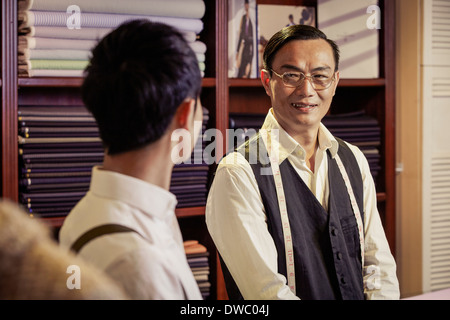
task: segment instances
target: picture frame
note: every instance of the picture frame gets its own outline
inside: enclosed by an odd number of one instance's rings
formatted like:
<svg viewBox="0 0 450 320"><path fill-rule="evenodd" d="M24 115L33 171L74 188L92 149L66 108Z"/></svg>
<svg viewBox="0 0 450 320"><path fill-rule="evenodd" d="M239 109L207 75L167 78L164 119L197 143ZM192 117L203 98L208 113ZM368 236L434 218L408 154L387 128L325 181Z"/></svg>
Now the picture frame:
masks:
<svg viewBox="0 0 450 320"><path fill-rule="evenodd" d="M228 21L228 74L229 78L258 78L257 61L257 27L256 0L230 0L228 6L229 10Z"/></svg>

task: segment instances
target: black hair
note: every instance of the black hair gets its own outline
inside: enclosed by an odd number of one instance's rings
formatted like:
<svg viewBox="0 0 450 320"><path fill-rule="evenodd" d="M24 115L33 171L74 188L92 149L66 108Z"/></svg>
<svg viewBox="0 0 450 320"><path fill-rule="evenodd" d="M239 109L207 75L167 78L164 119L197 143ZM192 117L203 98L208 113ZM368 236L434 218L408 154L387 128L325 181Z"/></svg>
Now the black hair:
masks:
<svg viewBox="0 0 450 320"><path fill-rule="evenodd" d="M327 38L327 37L323 32L316 28L312 26L304 25L292 25L294 26L289 26L282 29L273 35L266 45L263 56L263 67L271 73L272 63L276 53L287 43L292 40L307 40L322 39L326 41L331 47L333 52L335 63L335 71L338 70L340 55L339 49L336 43L332 40Z"/></svg>
<svg viewBox="0 0 450 320"><path fill-rule="evenodd" d="M133 20L123 24L104 37L93 50L90 62L85 71L85 78L82 85L82 99L86 106L96 119L103 144L109 155L117 154L143 147L158 140L166 131L179 105L187 98L198 99L201 89L201 75L197 58L181 33L173 27L160 23L156 23L145 20Z"/></svg>

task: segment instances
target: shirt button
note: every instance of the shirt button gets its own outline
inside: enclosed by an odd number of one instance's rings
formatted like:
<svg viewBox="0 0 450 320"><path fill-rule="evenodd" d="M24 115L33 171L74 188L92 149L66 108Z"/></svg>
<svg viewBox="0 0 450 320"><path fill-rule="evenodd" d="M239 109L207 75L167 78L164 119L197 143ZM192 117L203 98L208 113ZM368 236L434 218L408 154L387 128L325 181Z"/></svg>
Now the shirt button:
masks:
<svg viewBox="0 0 450 320"><path fill-rule="evenodd" d="M341 277L341 279L340 279L342 284L346 284L346 281L345 277Z"/></svg>
<svg viewBox="0 0 450 320"><path fill-rule="evenodd" d="M338 260L341 260L342 258L342 253L338 252L336 255Z"/></svg>
<svg viewBox="0 0 450 320"><path fill-rule="evenodd" d="M333 227L331 230L331 234L334 236L337 236L338 232L338 229Z"/></svg>

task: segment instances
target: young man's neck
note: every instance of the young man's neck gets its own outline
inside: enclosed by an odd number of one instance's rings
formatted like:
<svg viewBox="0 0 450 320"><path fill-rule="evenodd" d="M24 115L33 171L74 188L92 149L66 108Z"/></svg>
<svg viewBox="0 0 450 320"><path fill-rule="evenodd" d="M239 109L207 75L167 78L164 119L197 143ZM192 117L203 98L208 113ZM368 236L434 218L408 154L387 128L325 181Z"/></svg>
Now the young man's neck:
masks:
<svg viewBox="0 0 450 320"><path fill-rule="evenodd" d="M158 186L166 190L169 190L172 172L174 164L170 161L166 161L170 158L170 143L164 142L160 140L150 145L140 149L126 152L115 155L109 155L105 154L102 169L120 173L137 178Z"/></svg>

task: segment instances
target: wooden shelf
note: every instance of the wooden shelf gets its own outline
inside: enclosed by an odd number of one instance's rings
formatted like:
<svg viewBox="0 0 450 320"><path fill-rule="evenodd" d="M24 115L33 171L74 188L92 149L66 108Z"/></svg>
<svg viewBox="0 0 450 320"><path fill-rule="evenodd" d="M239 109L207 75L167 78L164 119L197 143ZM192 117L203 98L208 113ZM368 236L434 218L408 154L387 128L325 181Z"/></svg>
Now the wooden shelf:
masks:
<svg viewBox="0 0 450 320"><path fill-rule="evenodd" d="M338 82L338 87L384 87L386 82L384 78L377 78L375 79L340 79L339 84Z"/></svg>
<svg viewBox="0 0 450 320"><path fill-rule="evenodd" d="M205 87L214 88L216 85L216 79L214 78L203 78L202 82L202 86Z"/></svg>
<svg viewBox="0 0 450 320"><path fill-rule="evenodd" d="M204 216L205 214L205 208L203 205L202 207L198 207L180 208L175 210L175 211L177 218L185 218L199 216Z"/></svg>
<svg viewBox="0 0 450 320"><path fill-rule="evenodd" d="M229 78L228 81L228 85L231 87L262 87L262 84L260 79L247 79L233 78Z"/></svg>
<svg viewBox="0 0 450 320"><path fill-rule="evenodd" d="M377 200L378 202L382 202L386 201L386 193L384 192L381 192L377 193Z"/></svg>
<svg viewBox="0 0 450 320"><path fill-rule="evenodd" d="M191 217L204 216L205 214L205 208L206 207L202 206L201 207L179 208L175 210L175 215L176 213L177 218L187 218ZM64 221L65 217L56 217L54 218L42 218L43 222L50 226L50 227L57 228L61 227ZM28 215L31 217L29 218L34 218L33 215Z"/></svg>
<svg viewBox="0 0 450 320"><path fill-rule="evenodd" d="M80 87L84 79L80 77L36 77L30 78L18 77L18 83L19 87L65 87L63 88L72 87ZM202 83L202 87L209 87L214 88L216 84L215 78L203 78Z"/></svg>
<svg viewBox="0 0 450 320"><path fill-rule="evenodd" d="M79 77L44 77L22 78L18 77L18 83L19 87L65 87L63 88L72 87L80 87L82 83L83 79Z"/></svg>

